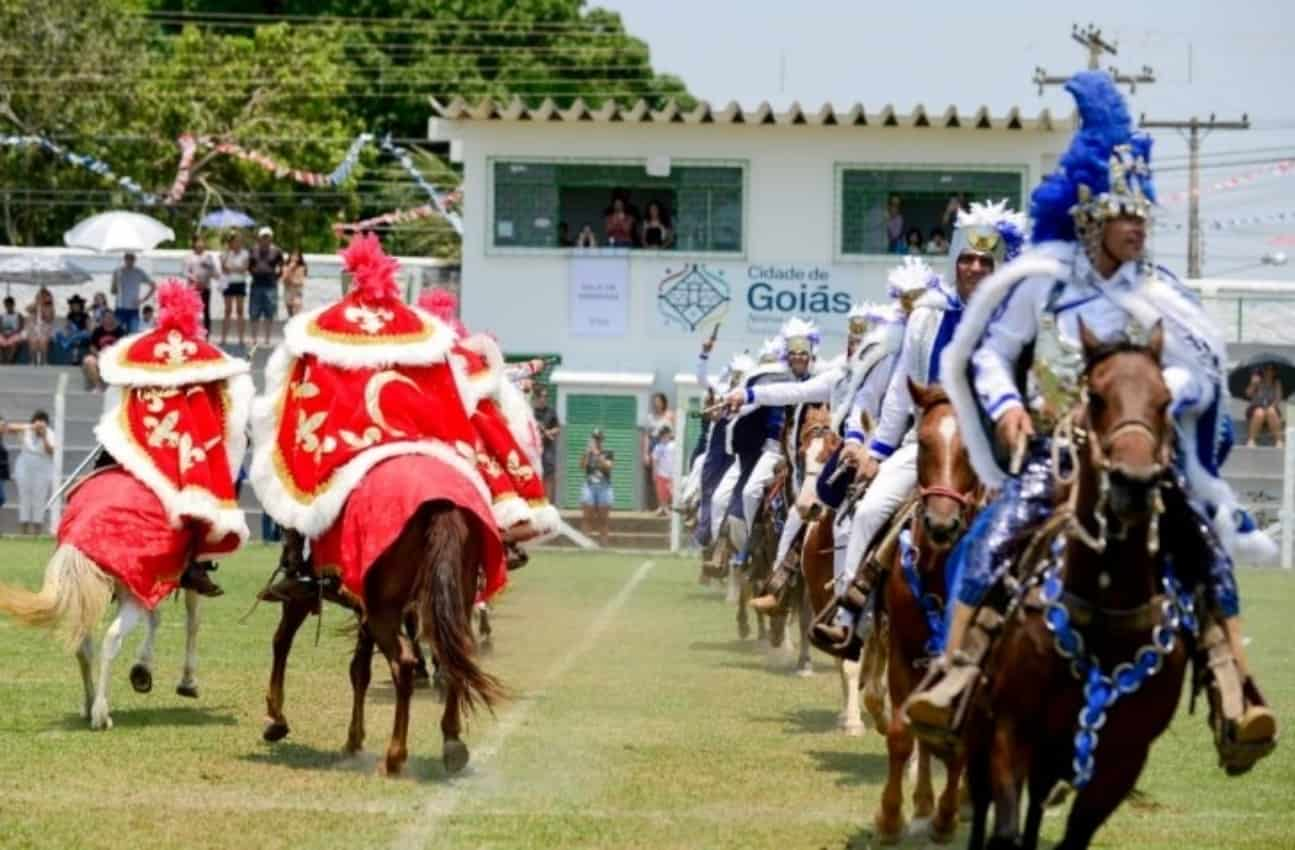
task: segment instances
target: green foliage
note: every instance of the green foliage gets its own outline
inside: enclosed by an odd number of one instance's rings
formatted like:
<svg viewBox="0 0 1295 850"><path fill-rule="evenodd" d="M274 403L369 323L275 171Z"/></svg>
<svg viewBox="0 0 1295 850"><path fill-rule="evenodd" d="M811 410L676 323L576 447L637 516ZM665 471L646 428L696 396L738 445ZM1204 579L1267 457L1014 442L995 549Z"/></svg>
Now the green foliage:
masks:
<svg viewBox="0 0 1295 850"><path fill-rule="evenodd" d="M533 105L549 97L564 107L579 97L594 106L612 98L630 103L642 97L655 107L671 97L692 105L682 80L653 72L647 45L626 32L618 15L574 0L234 0L0 0L0 132L49 134L70 150L93 154L152 191L164 193L176 176L178 134L186 131L260 150L289 167L328 172L339 162L354 136L364 130L410 140L423 136L432 100L522 97ZM269 174L259 166L199 149L189 191L177 207L151 210L187 238L204 211L227 205L274 224L283 245L329 251L338 244L330 225L428 201L400 168L370 147L345 186L312 189ZM134 205L132 197L97 176L68 166L42 150L0 149L0 235L13 244L58 244L63 231L92 212ZM457 257L458 238L443 220L431 219L396 229L387 239L395 251ZM433 184L448 189L460 181L452 167L433 153L414 149L415 162Z"/></svg>

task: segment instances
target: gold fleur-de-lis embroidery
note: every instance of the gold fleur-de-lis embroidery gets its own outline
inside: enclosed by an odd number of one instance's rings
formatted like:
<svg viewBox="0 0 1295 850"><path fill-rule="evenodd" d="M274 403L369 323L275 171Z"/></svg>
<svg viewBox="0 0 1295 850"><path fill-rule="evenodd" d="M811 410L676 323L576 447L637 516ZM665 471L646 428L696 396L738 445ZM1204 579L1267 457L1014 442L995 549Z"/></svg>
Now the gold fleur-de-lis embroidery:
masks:
<svg viewBox="0 0 1295 850"><path fill-rule="evenodd" d="M178 461L181 474L186 472L196 463L200 463L206 460L206 451L200 446L195 446L190 435L186 433L180 436L178 447L179 453Z"/></svg>
<svg viewBox="0 0 1295 850"><path fill-rule="evenodd" d="M509 452L507 459L507 469L509 476L515 479L523 481L529 481L535 477L534 469L528 464L521 463L516 450Z"/></svg>
<svg viewBox="0 0 1295 850"><path fill-rule="evenodd" d="M172 388L147 388L137 390L138 398L146 403L147 411L154 413L160 413L164 408L164 401L179 395L180 390Z"/></svg>
<svg viewBox="0 0 1295 850"><path fill-rule="evenodd" d="M172 329L168 334L165 342L157 343L154 347L153 353L155 357L162 357L168 365L174 366L181 365L191 356L197 353L197 346L194 342L185 340L180 332Z"/></svg>
<svg viewBox="0 0 1295 850"><path fill-rule="evenodd" d="M179 445L180 436L175 429L179 419L179 411L173 411L160 419L153 416L145 416L143 421L148 432L147 442L150 447L157 448L164 446L175 447Z"/></svg>
<svg viewBox="0 0 1295 850"><path fill-rule="evenodd" d="M351 431L343 429L338 432L344 443L354 449L363 449L375 445L381 440L382 434L380 429L375 426L369 426L364 432L362 436L358 435Z"/></svg>
<svg viewBox="0 0 1295 850"><path fill-rule="evenodd" d="M348 322L358 325L361 330L371 335L379 333L394 317L394 312L384 308L371 308L361 305L348 306L344 311L344 316Z"/></svg>
<svg viewBox="0 0 1295 850"><path fill-rule="evenodd" d="M461 440L455 442L455 447L459 454L465 459L476 464L477 456L475 449L469 444Z"/></svg>
<svg viewBox="0 0 1295 850"><path fill-rule="evenodd" d="M336 450L336 440L331 436L325 436L321 439L317 433L324 423L328 413L321 411L309 416L303 411L299 411L295 435L296 444L306 452L311 454L317 464L323 454Z"/></svg>
<svg viewBox="0 0 1295 850"><path fill-rule="evenodd" d="M503 473L503 468L494 457L484 452L477 453L477 462L479 467L491 477L500 477Z"/></svg>

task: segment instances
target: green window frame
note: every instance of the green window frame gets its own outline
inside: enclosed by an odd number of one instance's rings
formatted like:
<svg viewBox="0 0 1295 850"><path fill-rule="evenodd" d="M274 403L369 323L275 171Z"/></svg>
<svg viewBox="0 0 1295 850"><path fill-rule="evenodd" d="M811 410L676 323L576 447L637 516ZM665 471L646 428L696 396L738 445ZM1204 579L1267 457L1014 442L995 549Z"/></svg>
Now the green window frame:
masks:
<svg viewBox="0 0 1295 850"><path fill-rule="evenodd" d="M746 163L727 161L673 161L668 177L648 176L644 161L508 159L489 159L491 180L490 247L500 251L549 249L560 250L558 227L566 221L569 239L575 240L583 223L592 225L600 247L604 241L601 208L610 202L613 190L627 190L631 202L643 215L649 201L656 200L665 208L674 240L669 250L697 253L740 254L744 252L746 183Z"/></svg>
<svg viewBox="0 0 1295 850"><path fill-rule="evenodd" d="M594 426L604 430L604 448L614 452L614 465L611 478L613 489L613 510L632 510L635 506L638 478L641 474L637 397L631 396L589 393L567 393L565 407L566 420L563 424L563 437L566 450L565 475L561 485L560 499L564 508L579 508L585 476L581 462Z"/></svg>
<svg viewBox="0 0 1295 850"><path fill-rule="evenodd" d="M924 244L929 240L932 228L943 227L942 216L949 198L956 193L965 193L968 202L1006 200L1013 209L1021 209L1027 168L1010 166L978 168L933 165L899 168L877 165L851 165L837 167L837 227L838 257L843 258L892 254L887 243L886 225L888 199L895 195L901 199L906 231L915 226L921 230Z"/></svg>

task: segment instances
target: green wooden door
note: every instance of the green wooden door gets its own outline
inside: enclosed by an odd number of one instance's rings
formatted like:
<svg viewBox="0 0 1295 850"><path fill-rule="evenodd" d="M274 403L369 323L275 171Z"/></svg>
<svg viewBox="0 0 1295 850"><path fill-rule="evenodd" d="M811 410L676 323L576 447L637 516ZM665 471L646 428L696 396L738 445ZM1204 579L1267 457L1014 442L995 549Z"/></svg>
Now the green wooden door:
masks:
<svg viewBox="0 0 1295 850"><path fill-rule="evenodd" d="M637 425L637 399L632 396L585 394L567 394L566 399L566 420L563 424L563 437L566 449L565 476L561 498L564 507L578 508L585 474L581 462L593 428L600 427L604 430L604 448L614 453L615 465L612 474L614 494L613 509L629 510L635 507L636 475L640 475L640 437Z"/></svg>
<svg viewBox="0 0 1295 850"><path fill-rule="evenodd" d="M701 413L702 399L694 396L689 398L682 416L676 415L682 421L678 432L675 436L677 451L677 462L680 467L680 479L686 478L690 471L689 464L696 442L699 438L702 426Z"/></svg>

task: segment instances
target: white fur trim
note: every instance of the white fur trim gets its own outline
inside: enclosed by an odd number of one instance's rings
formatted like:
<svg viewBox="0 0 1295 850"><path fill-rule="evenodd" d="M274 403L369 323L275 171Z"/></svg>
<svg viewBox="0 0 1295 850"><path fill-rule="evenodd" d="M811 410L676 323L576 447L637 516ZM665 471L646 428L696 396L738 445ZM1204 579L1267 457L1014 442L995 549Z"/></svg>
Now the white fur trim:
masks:
<svg viewBox="0 0 1295 850"><path fill-rule="evenodd" d="M124 337L104 350L99 357L99 369L103 381L109 385L171 387L214 382L250 373L250 364L245 360L227 355L216 361L195 361L191 367L173 370L161 370L145 369L125 365L122 361L135 343L153 330Z"/></svg>
<svg viewBox="0 0 1295 850"><path fill-rule="evenodd" d="M122 413L123 395L120 387L110 386L105 397L105 411L95 429L95 435L98 441L122 467L138 479L156 495L166 511L172 527L180 529L186 516L207 522L211 528L206 541L216 545L230 534L237 535L240 545L250 537L243 512L238 506L223 505L212 493L195 489L177 490L173 483L158 471L147 454L137 447L132 438L124 432L119 423Z"/></svg>
<svg viewBox="0 0 1295 850"><path fill-rule="evenodd" d="M523 393L509 381L501 381L497 401L500 410L514 439L526 454L530 465L537 471L542 470L542 438L531 407Z"/></svg>
<svg viewBox="0 0 1295 850"><path fill-rule="evenodd" d="M248 430L252 404L255 394L255 385L250 375L245 374L235 376L228 381L227 388L231 407L225 412L226 429L225 436L227 456L231 474L237 479L238 473L248 449Z"/></svg>
<svg viewBox="0 0 1295 850"><path fill-rule="evenodd" d="M533 517L532 522L535 528L543 534L549 535L558 531L562 524L560 513L556 507L550 504L537 508L533 508Z"/></svg>
<svg viewBox="0 0 1295 850"><path fill-rule="evenodd" d="M339 342L309 335L306 329L318 316L335 305L335 303L300 314L289 320L284 329L284 345L295 356L313 354L322 361L347 369L378 368L393 365L428 365L444 361L456 338L455 331L440 319L416 307L408 307L433 329L430 338L422 341L385 344L354 344Z"/></svg>
<svg viewBox="0 0 1295 850"><path fill-rule="evenodd" d="M1030 253L1005 265L980 283L966 306L953 338L943 351L941 359L941 383L955 409L972 464L981 482L991 488L1001 487L1008 477L996 460L992 439L982 426L979 406L966 366L979 344L996 309L1016 284L1033 277L1059 277L1063 270L1057 260L1050 256Z"/></svg>
<svg viewBox="0 0 1295 850"><path fill-rule="evenodd" d="M497 526L501 529L507 529L517 524L533 520L533 514L527 502L518 495L513 494L493 503L492 510Z"/></svg>

